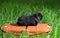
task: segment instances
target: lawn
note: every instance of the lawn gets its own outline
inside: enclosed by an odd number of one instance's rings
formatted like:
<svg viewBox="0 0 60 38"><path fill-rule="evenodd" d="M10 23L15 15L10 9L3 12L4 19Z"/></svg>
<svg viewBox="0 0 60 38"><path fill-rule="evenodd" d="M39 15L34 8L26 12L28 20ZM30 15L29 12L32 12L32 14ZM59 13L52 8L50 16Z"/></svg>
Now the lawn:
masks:
<svg viewBox="0 0 60 38"><path fill-rule="evenodd" d="M0 38L47 38L45 37L49 35L49 38L60 38L60 23L59 25L60 21L60 0L0 0L0 27L5 24L8 23L16 24L18 17L20 16L34 14L32 13L38 12L42 13L43 17L43 18L40 23L44 23L51 24L52 25L52 29L51 33L45 33L31 36L28 35L26 31L23 31L22 34L21 32L19 36L13 35L14 34L5 33L0 30Z"/></svg>

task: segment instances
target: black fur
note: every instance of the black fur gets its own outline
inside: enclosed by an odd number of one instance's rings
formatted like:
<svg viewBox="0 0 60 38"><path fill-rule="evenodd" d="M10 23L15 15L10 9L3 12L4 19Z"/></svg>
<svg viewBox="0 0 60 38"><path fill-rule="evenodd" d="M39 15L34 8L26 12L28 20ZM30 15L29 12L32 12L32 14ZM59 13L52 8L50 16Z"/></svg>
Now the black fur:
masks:
<svg viewBox="0 0 60 38"><path fill-rule="evenodd" d="M42 17L43 17L41 13L34 13L36 14L26 16L22 16L18 18L17 25L22 26L31 26L29 25L33 26L36 26L37 25L40 20L41 22Z"/></svg>

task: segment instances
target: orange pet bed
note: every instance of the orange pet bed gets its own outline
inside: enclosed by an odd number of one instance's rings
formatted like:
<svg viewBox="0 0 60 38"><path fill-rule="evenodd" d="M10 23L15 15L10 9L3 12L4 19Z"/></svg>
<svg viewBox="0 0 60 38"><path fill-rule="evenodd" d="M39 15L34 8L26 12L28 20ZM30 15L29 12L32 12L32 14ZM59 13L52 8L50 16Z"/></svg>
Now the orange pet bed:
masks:
<svg viewBox="0 0 60 38"><path fill-rule="evenodd" d="M41 33L50 32L52 28L51 27L50 25L46 24L39 24L36 26L28 26L27 29L26 28L26 26L18 26L14 24L6 24L2 26L1 29L2 31L10 33L17 34L23 31L23 30L28 30L26 31L30 34L28 35L33 35L39 33Z"/></svg>

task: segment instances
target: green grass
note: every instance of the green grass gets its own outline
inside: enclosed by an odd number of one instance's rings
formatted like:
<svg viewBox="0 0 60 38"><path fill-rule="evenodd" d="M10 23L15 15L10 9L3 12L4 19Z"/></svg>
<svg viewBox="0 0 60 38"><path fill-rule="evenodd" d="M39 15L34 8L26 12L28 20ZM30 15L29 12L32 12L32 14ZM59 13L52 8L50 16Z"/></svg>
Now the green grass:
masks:
<svg viewBox="0 0 60 38"><path fill-rule="evenodd" d="M5 24L8 23L16 24L14 23L16 23L19 16L28 15L32 14L36 12L41 12L43 16L43 18L40 23L45 23L53 25L52 26L52 32L50 33L45 33L31 36L28 35L27 32L23 31L22 34L21 32L19 36L14 35L9 33L5 33L0 30L0 38L46 38L49 34L49 38L60 38L60 4L59 0L0 0L0 27Z"/></svg>

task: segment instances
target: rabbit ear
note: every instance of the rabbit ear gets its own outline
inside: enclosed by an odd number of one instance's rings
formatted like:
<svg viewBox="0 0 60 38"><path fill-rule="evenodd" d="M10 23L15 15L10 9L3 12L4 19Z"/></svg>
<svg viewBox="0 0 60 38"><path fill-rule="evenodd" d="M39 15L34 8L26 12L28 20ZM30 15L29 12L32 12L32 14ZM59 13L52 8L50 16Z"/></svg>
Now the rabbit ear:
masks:
<svg viewBox="0 0 60 38"><path fill-rule="evenodd" d="M40 20L42 20L43 16L44 15L40 15Z"/></svg>
<svg viewBox="0 0 60 38"><path fill-rule="evenodd" d="M39 13L35 13L35 14L32 15L36 17L37 16L43 15Z"/></svg>
<svg viewBox="0 0 60 38"><path fill-rule="evenodd" d="M33 14L34 17L41 20L43 16L41 13L40 13Z"/></svg>

